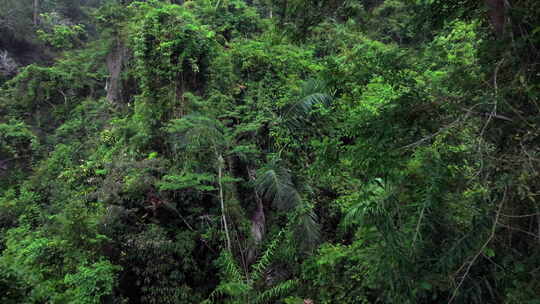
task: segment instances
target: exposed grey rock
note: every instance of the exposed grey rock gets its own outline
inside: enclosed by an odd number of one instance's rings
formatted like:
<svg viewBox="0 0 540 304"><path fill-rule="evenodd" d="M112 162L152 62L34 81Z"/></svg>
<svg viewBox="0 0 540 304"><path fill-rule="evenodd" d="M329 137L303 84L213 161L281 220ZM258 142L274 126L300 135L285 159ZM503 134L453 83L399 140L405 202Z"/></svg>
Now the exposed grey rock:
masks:
<svg viewBox="0 0 540 304"><path fill-rule="evenodd" d="M17 63L10 55L6 50L2 50L4 51L0 51L0 75L5 76L12 76L16 74L18 70L19 66Z"/></svg>

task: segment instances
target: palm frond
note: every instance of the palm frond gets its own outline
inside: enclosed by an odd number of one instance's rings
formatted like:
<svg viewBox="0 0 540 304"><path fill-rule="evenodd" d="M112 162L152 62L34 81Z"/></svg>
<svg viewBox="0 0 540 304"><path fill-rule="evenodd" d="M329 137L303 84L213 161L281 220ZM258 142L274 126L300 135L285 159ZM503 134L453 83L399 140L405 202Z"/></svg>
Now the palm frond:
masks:
<svg viewBox="0 0 540 304"><path fill-rule="evenodd" d="M210 146L214 147L224 145L226 141L222 124L217 120L201 115L197 113L193 113L172 121L165 127L165 131L172 136L171 141L175 150L183 149L194 150L205 148Z"/></svg>
<svg viewBox="0 0 540 304"><path fill-rule="evenodd" d="M300 195L293 184L290 172L287 168L280 166L277 162L273 161L260 171L255 182L255 190L267 201L271 202L274 207L280 210L290 210L297 206L301 200Z"/></svg>
<svg viewBox="0 0 540 304"><path fill-rule="evenodd" d="M289 104L282 109L281 118L288 127L293 129L298 128L306 125L313 116L313 111L316 106L320 106L329 107L331 104L333 99L330 94L326 93L327 89L326 85L323 81L315 79L310 79L304 83L297 99L293 102Z"/></svg>
<svg viewBox="0 0 540 304"><path fill-rule="evenodd" d="M321 239L320 226L317 215L313 209L314 208L307 207L306 210L302 211L298 217L298 224L295 230L295 235L297 240L303 249L309 251L316 247L320 240Z"/></svg>

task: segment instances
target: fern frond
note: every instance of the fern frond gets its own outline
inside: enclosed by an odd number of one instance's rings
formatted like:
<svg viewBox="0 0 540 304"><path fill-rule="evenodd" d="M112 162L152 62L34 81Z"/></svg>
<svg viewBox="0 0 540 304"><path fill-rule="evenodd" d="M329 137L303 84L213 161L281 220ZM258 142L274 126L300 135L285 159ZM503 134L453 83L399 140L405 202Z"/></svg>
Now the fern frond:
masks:
<svg viewBox="0 0 540 304"><path fill-rule="evenodd" d="M252 286L248 285L239 267L235 261L232 255L229 251L223 251L219 259L219 260L224 278L220 284L214 289L206 300L201 303L206 304L216 303L218 299L226 296L237 297L247 294L252 290Z"/></svg>
<svg viewBox="0 0 540 304"><path fill-rule="evenodd" d="M389 214L388 213L386 205L393 193L393 188L389 182L385 182L381 179L375 179L374 181L365 185L361 193L354 195L357 202L347 213L344 218L343 223L345 227L349 227L360 222L375 221L379 218L384 217Z"/></svg>
<svg viewBox="0 0 540 304"><path fill-rule="evenodd" d="M280 283L265 291L257 296L253 303L258 304L275 303L273 301L286 296L299 285L299 280L294 279L292 280L288 280Z"/></svg>
<svg viewBox="0 0 540 304"><path fill-rule="evenodd" d="M270 264L271 264L271 260L278 245L282 238L283 230L281 230L268 246L263 254L257 263L252 266L253 272L251 275L251 282L255 282L261 279L264 273Z"/></svg>
<svg viewBox="0 0 540 304"><path fill-rule="evenodd" d="M242 282L243 280L243 276L239 267L230 252L224 252L221 258L222 263L224 267L224 272L229 281Z"/></svg>
<svg viewBox="0 0 540 304"><path fill-rule="evenodd" d="M209 184L214 183L214 176L206 173L201 173L183 172L180 174L168 174L162 177L162 180L158 182L158 186L160 190L173 190L194 189L200 191L211 191L216 189Z"/></svg>
<svg viewBox="0 0 540 304"><path fill-rule="evenodd" d="M218 299L229 296L229 297L236 298L244 296L248 294L252 291L252 287L242 282L229 282L225 283L222 283L216 287L216 288L209 296L206 300L201 303L208 304L215 303Z"/></svg>

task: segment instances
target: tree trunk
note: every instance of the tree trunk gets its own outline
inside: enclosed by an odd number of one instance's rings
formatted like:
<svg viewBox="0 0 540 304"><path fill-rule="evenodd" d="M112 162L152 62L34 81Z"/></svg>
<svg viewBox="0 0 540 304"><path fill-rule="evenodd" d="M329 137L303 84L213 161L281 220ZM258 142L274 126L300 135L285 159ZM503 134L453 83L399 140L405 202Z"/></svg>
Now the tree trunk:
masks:
<svg viewBox="0 0 540 304"><path fill-rule="evenodd" d="M107 81L106 87L107 95L107 99L110 103L114 104L120 101L122 96L121 75L125 59L127 55L127 50L120 38L116 38L116 44L113 49L108 55L106 60L109 73L109 77Z"/></svg>
<svg viewBox="0 0 540 304"><path fill-rule="evenodd" d="M36 26L38 25L39 21L39 0L33 0L33 25Z"/></svg>
<svg viewBox="0 0 540 304"><path fill-rule="evenodd" d="M265 220L264 207L261 199L258 193L255 193L257 208L251 219L252 223L251 232L254 240L257 245L261 243L265 233Z"/></svg>
<svg viewBox="0 0 540 304"><path fill-rule="evenodd" d="M285 0L283 4L282 5L282 12L280 18L280 24L282 25L286 22L288 9L288 2L289 1Z"/></svg>
<svg viewBox="0 0 540 304"><path fill-rule="evenodd" d="M489 18L492 25L494 29L495 34L499 37L503 36L506 19L506 13L505 0L485 0L485 3L488 9Z"/></svg>
<svg viewBox="0 0 540 304"><path fill-rule="evenodd" d="M179 109L178 113L179 117L183 117L186 113L187 110L185 97L184 96L184 92L186 91L185 84L184 73L183 71L178 73L175 82L175 97L176 99L179 103Z"/></svg>
<svg viewBox="0 0 540 304"><path fill-rule="evenodd" d="M261 244L265 234L266 219L265 218L264 207L262 199L257 191L255 191L255 198L257 207L251 219L251 233L254 244L248 248L247 263L252 264L256 260L258 247ZM249 178L253 181L255 180L255 173L253 169L248 169Z"/></svg>

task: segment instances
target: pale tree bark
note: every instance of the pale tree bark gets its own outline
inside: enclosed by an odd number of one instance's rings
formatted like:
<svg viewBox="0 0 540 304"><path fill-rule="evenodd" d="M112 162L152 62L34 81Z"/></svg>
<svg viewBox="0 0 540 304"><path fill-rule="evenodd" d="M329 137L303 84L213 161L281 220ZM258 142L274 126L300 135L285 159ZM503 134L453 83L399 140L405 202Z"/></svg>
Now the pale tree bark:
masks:
<svg viewBox="0 0 540 304"><path fill-rule="evenodd" d="M254 213L251 218L251 235L254 242L253 245L248 248L247 262L250 264L256 260L258 247L262 242L265 235L266 223L263 201L259 193L255 190L255 197L256 209ZM251 169L248 169L248 172L250 180L255 181L256 177L255 171Z"/></svg>
<svg viewBox="0 0 540 304"><path fill-rule="evenodd" d="M107 99L110 103L114 104L120 101L122 96L121 74L127 55L127 49L124 45L120 38L117 38L115 45L111 51L107 56L106 60L109 73L109 77L106 84Z"/></svg>
<svg viewBox="0 0 540 304"><path fill-rule="evenodd" d="M503 35L506 22L506 9L505 0L484 0L487 7L490 21L494 29L495 34L499 37Z"/></svg>
<svg viewBox="0 0 540 304"><path fill-rule="evenodd" d="M268 8L268 16L271 20L273 17L273 1L269 0L266 3L266 4Z"/></svg>
<svg viewBox="0 0 540 304"><path fill-rule="evenodd" d="M224 227L227 243L227 247L229 252L232 252L231 239L230 240L229 230L227 222L225 206L224 201L223 185L222 180L222 171L225 163L223 158L221 154L219 154L218 157L218 176L219 194L222 216L222 222Z"/></svg>
<svg viewBox="0 0 540 304"><path fill-rule="evenodd" d="M37 26L39 22L39 0L33 0L33 22L34 26Z"/></svg>
<svg viewBox="0 0 540 304"><path fill-rule="evenodd" d="M258 194L259 193L255 193L257 207L253 215L251 220L252 222L252 226L251 230L253 238L256 244L260 244L265 234L265 217L263 205L262 200Z"/></svg>

